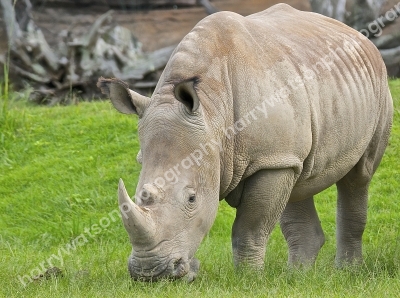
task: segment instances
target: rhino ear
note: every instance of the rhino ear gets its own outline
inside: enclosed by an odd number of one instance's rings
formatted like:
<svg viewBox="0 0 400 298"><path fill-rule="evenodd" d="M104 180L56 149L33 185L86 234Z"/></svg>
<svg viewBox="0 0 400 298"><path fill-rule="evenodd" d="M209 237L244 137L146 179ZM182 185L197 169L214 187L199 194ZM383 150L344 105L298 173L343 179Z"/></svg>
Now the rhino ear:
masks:
<svg viewBox="0 0 400 298"><path fill-rule="evenodd" d="M199 99L196 92L195 87L196 79L191 79L193 80L184 81L179 83L175 85L174 91L176 99L185 105L185 106L190 113L194 113L199 107Z"/></svg>
<svg viewBox="0 0 400 298"><path fill-rule="evenodd" d="M141 95L129 89L129 85L125 82L121 80L114 78L107 79L102 77L98 79L97 85L101 90L102 93L110 97L112 103L116 109L122 113L127 114L136 114L141 118L146 108L150 103L150 98Z"/></svg>

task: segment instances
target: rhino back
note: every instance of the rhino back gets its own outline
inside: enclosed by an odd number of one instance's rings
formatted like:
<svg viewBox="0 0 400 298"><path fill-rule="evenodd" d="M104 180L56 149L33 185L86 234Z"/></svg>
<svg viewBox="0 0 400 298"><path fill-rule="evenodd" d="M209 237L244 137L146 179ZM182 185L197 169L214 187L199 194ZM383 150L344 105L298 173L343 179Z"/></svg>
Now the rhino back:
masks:
<svg viewBox="0 0 400 298"><path fill-rule="evenodd" d="M384 64L376 47L359 33L341 23L317 14L298 11L285 4L279 4L259 13L245 17L229 12L217 13L204 19L184 38L171 57L157 88L161 88L166 84L195 77L199 78L198 92L210 124L219 130L225 149L222 168L221 193L229 193L240 181L261 169L289 167L294 168L298 177L298 185L317 185L318 190L322 190L337 181L355 165L366 149L375 131L379 118L389 116L390 104L384 104L390 100ZM226 131L243 119L246 126L228 139Z"/></svg>
<svg viewBox="0 0 400 298"><path fill-rule="evenodd" d="M268 19L268 23L275 19L280 31L280 35L284 36L280 46L289 47L287 55L291 61L282 63L281 69L288 68L291 72L288 76L299 74L305 87L294 90L291 100L293 107L296 101L303 101L307 98L310 109L312 140L311 150L303 163L303 168L294 191L293 197L302 194L306 196L314 194L324 189L340 179L357 163L370 144L378 125L390 126L392 114L392 101L388 87L386 69L380 54L374 45L360 33L345 25L335 20L313 13L297 11L286 5L279 5L272 9L249 17L256 21ZM386 142L386 135L382 135L382 142ZM387 127L382 129L388 132L391 127ZM307 68L312 71L305 74ZM290 68L290 62L295 66ZM294 25L292 20L297 20ZM276 71L279 72L279 65Z"/></svg>

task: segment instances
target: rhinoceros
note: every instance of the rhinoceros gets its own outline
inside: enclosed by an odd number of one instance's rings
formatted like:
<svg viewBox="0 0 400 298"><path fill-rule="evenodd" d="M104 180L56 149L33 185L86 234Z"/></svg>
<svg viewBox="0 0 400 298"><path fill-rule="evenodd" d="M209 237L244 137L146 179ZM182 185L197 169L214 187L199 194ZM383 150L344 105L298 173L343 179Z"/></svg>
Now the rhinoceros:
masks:
<svg viewBox="0 0 400 298"><path fill-rule="evenodd" d="M122 219L133 248L128 261L128 268L132 279L151 280L186 277L191 280L196 276L200 263L194 256L204 236L208 233L216 217L219 201L224 200L237 211L232 230L233 261L237 267L263 268L267 239L278 220L288 245L289 252L288 263L294 266L313 263L325 239L312 197L335 183L337 187L337 242L336 263L340 265L362 261L362 235L366 224L368 187L387 146L392 122L393 104L388 86L386 69L379 52L373 44L361 34L340 22L318 14L299 11L285 4L279 4L260 12L245 17L232 12L219 12L204 18L183 39L172 54L150 99L131 90L128 84L115 78L99 78L98 86L121 113L138 115L138 134L141 148L136 159L142 164L134 202L130 198L121 179L118 188Z"/></svg>

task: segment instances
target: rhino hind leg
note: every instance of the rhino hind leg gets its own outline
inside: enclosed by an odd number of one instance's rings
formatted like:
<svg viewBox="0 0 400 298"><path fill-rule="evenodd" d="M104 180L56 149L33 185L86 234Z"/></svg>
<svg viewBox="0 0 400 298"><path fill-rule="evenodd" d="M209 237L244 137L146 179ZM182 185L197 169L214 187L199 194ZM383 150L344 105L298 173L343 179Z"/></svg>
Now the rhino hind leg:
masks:
<svg viewBox="0 0 400 298"><path fill-rule="evenodd" d="M336 183L338 192L336 220L336 241L337 249L335 261L337 266L341 267L348 264L358 264L362 263L362 237L365 227L367 219L368 195L368 188L373 175L383 155L384 149L387 143L387 136L385 136L386 140L374 138L367 150L357 164L340 180Z"/></svg>
<svg viewBox="0 0 400 298"><path fill-rule="evenodd" d="M362 236L365 228L367 217L368 185L370 181L366 182L365 179L358 179L359 173L355 167L343 178L337 183L338 195L336 221L336 241L337 249L335 261L337 266L341 267L345 265L358 264L362 263ZM363 183L359 183L359 180L364 180Z"/></svg>
<svg viewBox="0 0 400 298"><path fill-rule="evenodd" d="M280 219L281 230L287 242L289 250L288 262L289 266L312 265L325 241L325 238L317 212L315 208L313 196L302 201L292 202L288 203Z"/></svg>
<svg viewBox="0 0 400 298"><path fill-rule="evenodd" d="M336 239L337 243L336 264L340 267L347 264L358 264L362 262L362 237L366 223L367 218L368 188L371 180L381 160L388 142L392 123L392 112L391 99L386 102L386 109L382 109L382 116L381 116L374 134L366 150L361 158L355 166L340 180L336 183L338 192L336 223Z"/></svg>

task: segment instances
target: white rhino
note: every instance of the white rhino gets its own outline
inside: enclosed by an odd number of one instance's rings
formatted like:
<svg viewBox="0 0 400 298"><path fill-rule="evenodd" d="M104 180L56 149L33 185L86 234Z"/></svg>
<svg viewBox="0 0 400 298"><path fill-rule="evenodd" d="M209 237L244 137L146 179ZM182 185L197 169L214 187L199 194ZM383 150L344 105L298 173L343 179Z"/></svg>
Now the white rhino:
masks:
<svg viewBox="0 0 400 298"><path fill-rule="evenodd" d="M264 11L245 17L232 12L215 13L199 22L177 47L170 59L150 99L129 89L127 84L117 79L99 79L98 85L121 113L139 115L138 131L141 147L138 157L142 167L134 202L130 199L121 180L119 186L119 200L123 221L133 248L127 265L133 279L156 280L162 277L180 278L186 275L193 279L199 265L194 255L203 238L210 229L216 216L219 200L225 199L237 211L232 230L233 259L236 266L245 264L257 268L263 266L267 239L278 220L289 247L289 264L308 264L314 261L325 240L312 196L336 183L338 191L337 206L337 247L336 260L338 264L358 262L362 259L362 236L366 222L368 186L387 145L392 121L393 105L388 85L385 66L379 52L371 42L355 30L335 20L313 13L299 11L285 4L278 4Z"/></svg>

